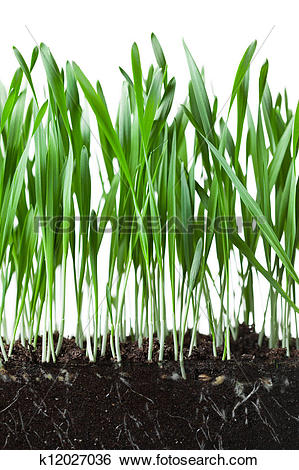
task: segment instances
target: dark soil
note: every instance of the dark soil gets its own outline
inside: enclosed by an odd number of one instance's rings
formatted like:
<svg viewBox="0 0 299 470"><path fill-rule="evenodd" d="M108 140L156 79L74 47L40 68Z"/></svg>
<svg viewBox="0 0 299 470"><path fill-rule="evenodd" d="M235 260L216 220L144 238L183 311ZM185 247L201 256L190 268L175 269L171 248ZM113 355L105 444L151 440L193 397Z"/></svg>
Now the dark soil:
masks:
<svg viewBox="0 0 299 470"><path fill-rule="evenodd" d="M36 352L17 343L12 357L0 371L0 449L236 449L299 449L299 355L293 344L291 358L287 358L284 348L268 350L266 339L260 349L257 344L257 334L248 327L241 326L238 340L232 344L233 360L222 362L220 349L218 359L212 356L211 338L200 335L198 345L191 358L185 361L187 380L182 379L179 365L173 361L173 352L170 341L166 344L164 364L157 363L159 345L156 340L153 363L147 363L147 342L140 350L135 343L128 342L122 345L123 361L121 367L111 359L109 353L94 364L88 362L83 351L76 346L73 339L66 339L56 365L41 363L40 344Z"/></svg>

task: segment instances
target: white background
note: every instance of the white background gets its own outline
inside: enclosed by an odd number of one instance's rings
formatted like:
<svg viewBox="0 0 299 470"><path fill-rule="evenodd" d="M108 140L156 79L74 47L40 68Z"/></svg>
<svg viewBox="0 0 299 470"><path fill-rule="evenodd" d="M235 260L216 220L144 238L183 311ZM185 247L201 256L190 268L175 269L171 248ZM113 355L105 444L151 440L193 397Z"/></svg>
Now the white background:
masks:
<svg viewBox="0 0 299 470"><path fill-rule="evenodd" d="M261 65L267 57L270 63L269 76L270 87L274 94L286 87L290 96L290 103L295 106L299 96L298 24L299 10L298 1L254 0L246 1L230 0L223 1L181 0L152 0L148 1L136 0L86 0L16 1L1 2L0 52L1 56L0 78L6 85L18 65L11 48L16 45L28 61L35 43L45 42L51 49L59 65L63 66L66 60L75 60L92 81L100 79L111 109L115 110L120 88L122 77L118 69L119 64L126 69L130 69L130 47L135 40L140 48L143 65L147 65L154 59L150 42L150 34L154 31L164 48L170 71L177 77L177 88L176 103L181 103L185 97L189 77L182 44L184 38L199 66L205 67L208 84L212 84L221 104L225 103L230 94L237 66L248 44L256 38L261 49L257 55L251 72L257 76Z"/></svg>

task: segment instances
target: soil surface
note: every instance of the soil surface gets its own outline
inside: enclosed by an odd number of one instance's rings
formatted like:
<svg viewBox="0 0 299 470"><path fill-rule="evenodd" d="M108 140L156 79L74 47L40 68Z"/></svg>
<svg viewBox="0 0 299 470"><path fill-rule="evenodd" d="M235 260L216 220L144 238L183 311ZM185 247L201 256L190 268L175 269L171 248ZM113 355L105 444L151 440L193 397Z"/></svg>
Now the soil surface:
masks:
<svg viewBox="0 0 299 470"><path fill-rule="evenodd" d="M291 358L287 358L283 348L268 350L266 338L260 348L257 343L257 334L251 329L243 325L240 329L238 340L232 342L233 360L221 361L221 349L216 359L212 355L211 337L200 335L193 356L185 360L186 381L182 379L179 365L173 361L173 351L170 339L165 348L165 362L158 364L159 343L155 341L153 363L147 363L147 342L140 348L130 341L122 345L123 362L121 366L110 358L110 353L93 364L88 363L84 352L76 346L73 339L65 339L61 353L56 364L41 363L41 344L34 352L31 347L24 348L17 342L11 358L0 371L0 449L221 449L299 449L299 353L293 344Z"/></svg>

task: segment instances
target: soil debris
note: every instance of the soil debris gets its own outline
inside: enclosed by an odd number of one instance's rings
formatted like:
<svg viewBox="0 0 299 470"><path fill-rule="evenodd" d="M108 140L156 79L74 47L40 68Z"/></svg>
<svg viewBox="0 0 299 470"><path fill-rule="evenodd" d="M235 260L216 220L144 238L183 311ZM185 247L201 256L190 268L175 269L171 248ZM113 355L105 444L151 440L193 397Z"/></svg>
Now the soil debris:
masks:
<svg viewBox="0 0 299 470"><path fill-rule="evenodd" d="M110 352L93 363L89 363L84 352L77 347L73 339L63 341L62 354L55 363L41 363L41 343L35 351L17 344L10 359L0 371L0 449L59 449L64 450L101 449L299 449L299 370L298 351L292 346L291 358L285 358L285 351L280 348L274 351L269 350L266 339L259 348L256 333L242 326L239 337L232 345L232 360L223 362L220 349L217 358L213 357L211 339L203 336L197 339L197 347L193 354L184 364L187 380L182 379L179 364L173 360L171 341L167 339L165 362L158 363L159 345L155 339L153 363L146 362L147 348L145 341L140 349L135 343L128 342L122 345L123 362L120 366L111 360Z"/></svg>

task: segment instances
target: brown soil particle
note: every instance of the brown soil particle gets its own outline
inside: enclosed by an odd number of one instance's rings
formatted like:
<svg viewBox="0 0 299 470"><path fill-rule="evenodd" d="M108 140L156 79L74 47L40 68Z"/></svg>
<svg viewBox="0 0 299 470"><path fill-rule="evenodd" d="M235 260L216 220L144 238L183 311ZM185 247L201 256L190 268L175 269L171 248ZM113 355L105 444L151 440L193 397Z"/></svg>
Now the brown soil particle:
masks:
<svg viewBox="0 0 299 470"><path fill-rule="evenodd" d="M121 366L111 359L109 353L94 364L88 362L83 351L76 346L73 339L66 339L56 365L41 363L40 346L34 351L17 343L12 357L0 371L0 449L299 449L299 369L298 352L293 345L291 358L285 358L285 349L268 350L266 339L260 349L257 343L257 335L247 327L242 326L238 340L232 343L233 360L221 361L221 350L217 358L212 357L211 338L201 335L191 358L185 361L187 380L182 379L179 365L173 361L173 353L170 340L166 345L165 360L161 365L156 361L160 345L155 341L153 363L147 363L147 342L139 350L136 344L128 342L122 345L123 361Z"/></svg>

